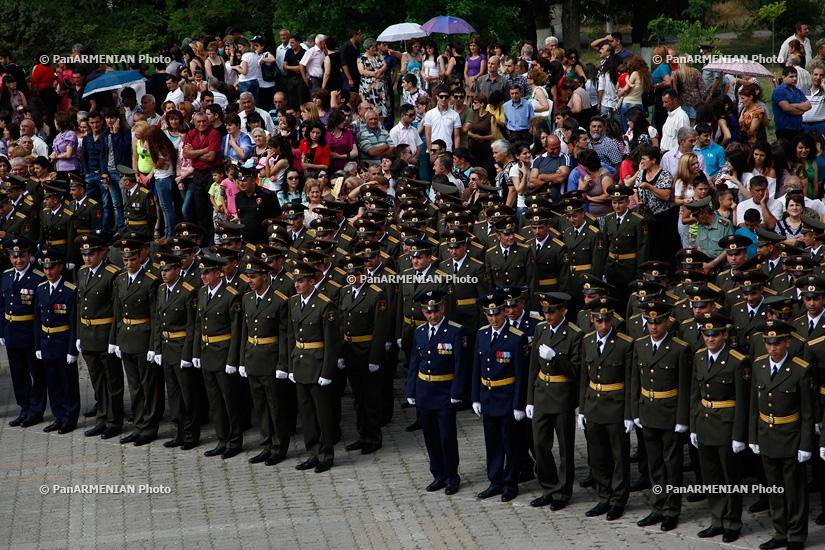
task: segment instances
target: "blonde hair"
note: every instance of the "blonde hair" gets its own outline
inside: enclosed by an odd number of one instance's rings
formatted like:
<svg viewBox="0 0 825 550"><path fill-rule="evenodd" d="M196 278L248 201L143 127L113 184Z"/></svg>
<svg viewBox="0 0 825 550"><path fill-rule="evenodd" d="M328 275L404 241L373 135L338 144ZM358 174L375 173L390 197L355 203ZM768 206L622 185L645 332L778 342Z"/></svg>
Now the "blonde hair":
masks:
<svg viewBox="0 0 825 550"><path fill-rule="evenodd" d="M697 156L692 153L684 153L679 159L675 176L673 177L674 181L681 180L684 189L687 189L688 184L692 186L693 178L690 173L690 168L693 162L697 160Z"/></svg>
<svg viewBox="0 0 825 550"><path fill-rule="evenodd" d="M300 105L300 111L305 113L305 111L310 113L310 121L320 121L320 114L317 106L312 102L307 102Z"/></svg>
<svg viewBox="0 0 825 550"><path fill-rule="evenodd" d="M550 54L551 60L556 60L563 64L565 60L565 50L557 47L558 48L553 49Z"/></svg>
<svg viewBox="0 0 825 550"><path fill-rule="evenodd" d="M139 121L131 128L137 140L143 140L145 136L144 135L145 130L151 125L146 121Z"/></svg>

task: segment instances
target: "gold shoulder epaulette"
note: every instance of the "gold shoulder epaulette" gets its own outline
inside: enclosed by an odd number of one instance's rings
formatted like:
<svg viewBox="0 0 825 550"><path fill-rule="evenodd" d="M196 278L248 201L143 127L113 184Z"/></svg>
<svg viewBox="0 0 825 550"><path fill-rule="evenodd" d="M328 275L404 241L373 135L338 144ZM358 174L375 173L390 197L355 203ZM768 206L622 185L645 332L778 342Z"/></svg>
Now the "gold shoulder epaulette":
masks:
<svg viewBox="0 0 825 550"><path fill-rule="evenodd" d="M194 286L187 282L183 282L182 285L182 286L185 290L190 291L190 292L195 290Z"/></svg>
<svg viewBox="0 0 825 550"><path fill-rule="evenodd" d="M293 276L291 272L286 272L285 274L287 278L291 279L292 281L293 277Z"/></svg>
<svg viewBox="0 0 825 550"><path fill-rule="evenodd" d="M347 241L351 241L352 239L352 237L344 233L341 233L340 237Z"/></svg>
<svg viewBox="0 0 825 550"><path fill-rule="evenodd" d="M236 295L238 294L238 290L236 289L232 286L228 286L227 285L226 290L230 292L231 294Z"/></svg>
<svg viewBox="0 0 825 550"><path fill-rule="evenodd" d="M524 332L520 330L515 328L514 326L510 325L509 328L510 332L514 333L515 334L520 337L524 335Z"/></svg>
<svg viewBox="0 0 825 550"><path fill-rule="evenodd" d="M498 248L498 245L496 245L491 247L490 247L486 249L486 253L490 253L491 252L497 248Z"/></svg>
<svg viewBox="0 0 825 550"><path fill-rule="evenodd" d="M448 274L438 269L436 269L435 273L443 277L448 277Z"/></svg>
<svg viewBox="0 0 825 550"><path fill-rule="evenodd" d="M488 328L490 327L489 323L488 325L483 326L479 328L479 330L483 330Z"/></svg>
<svg viewBox="0 0 825 550"><path fill-rule="evenodd" d="M791 336L803 342L806 342L806 339L796 332L793 332Z"/></svg>
<svg viewBox="0 0 825 550"><path fill-rule="evenodd" d="M572 329L576 332L582 332L582 329L575 324L571 322L572 323L568 323L571 329Z"/></svg>
<svg viewBox="0 0 825 550"><path fill-rule="evenodd" d="M394 244L396 244L400 241L398 239L388 234L387 239Z"/></svg>
<svg viewBox="0 0 825 550"><path fill-rule="evenodd" d="M146 273L144 274L152 280L157 280L157 276L152 273L147 271Z"/></svg>
<svg viewBox="0 0 825 550"><path fill-rule="evenodd" d="M248 276L245 274L240 274L240 278L243 282L248 283L249 281Z"/></svg>
<svg viewBox="0 0 825 550"><path fill-rule="evenodd" d="M387 273L391 275L397 275L397 272L389 268L386 267L384 268Z"/></svg>
<svg viewBox="0 0 825 550"><path fill-rule="evenodd" d="M776 296L777 294L775 290L767 287L763 287L763 292L771 295Z"/></svg>
<svg viewBox="0 0 825 550"><path fill-rule="evenodd" d="M745 359L745 355L735 350L730 350L729 354L736 359L741 361L741 360Z"/></svg>
<svg viewBox="0 0 825 550"><path fill-rule="evenodd" d="M63 212L68 215L70 216L74 214L73 213L70 209L66 208L63 208Z"/></svg>
<svg viewBox="0 0 825 550"><path fill-rule="evenodd" d="M280 291L278 290L274 290L274 294L285 301L289 300L288 299L288 297Z"/></svg>
<svg viewBox="0 0 825 550"><path fill-rule="evenodd" d="M150 193L147 188L141 187L140 186L139 191L144 194L148 194Z"/></svg>
<svg viewBox="0 0 825 550"><path fill-rule="evenodd" d="M328 282L330 285L336 288L340 288L343 286L338 283L330 279Z"/></svg>
<svg viewBox="0 0 825 550"><path fill-rule="evenodd" d="M40 270L34 268L33 273L39 276L45 277L45 273Z"/></svg>
<svg viewBox="0 0 825 550"><path fill-rule="evenodd" d="M645 340L649 338L649 335L646 335L639 337L635 340L636 342L640 342Z"/></svg>
<svg viewBox="0 0 825 550"><path fill-rule="evenodd" d="M633 211L632 210L631 215L643 220L644 220L644 216L641 215L637 212Z"/></svg>
<svg viewBox="0 0 825 550"><path fill-rule="evenodd" d="M470 261L472 262L483 266L484 264L485 263L481 261L476 258L472 258L471 256Z"/></svg>
<svg viewBox="0 0 825 550"><path fill-rule="evenodd" d="M345 275L346 275L346 272L342 269L340 267L336 267L334 268L335 272Z"/></svg>
<svg viewBox="0 0 825 550"><path fill-rule="evenodd" d="M73 284L68 282L64 282L64 286L65 286L71 290L76 290L77 286Z"/></svg>
<svg viewBox="0 0 825 550"><path fill-rule="evenodd" d="M27 195L26 195L23 201L25 203L29 204L33 204L34 202L33 196L29 194Z"/></svg>
<svg viewBox="0 0 825 550"><path fill-rule="evenodd" d="M88 200L89 204L96 205L99 203L95 200L90 198Z"/></svg>
<svg viewBox="0 0 825 550"><path fill-rule="evenodd" d="M684 346L688 346L687 342L686 342L682 340L677 337L675 337L674 336L673 341L679 344Z"/></svg>
<svg viewBox="0 0 825 550"><path fill-rule="evenodd" d="M631 343L633 342L633 338L621 332L619 332L615 335L623 340L627 342Z"/></svg>
<svg viewBox="0 0 825 550"><path fill-rule="evenodd" d="M764 359L769 357L768 353L760 356L755 359L756 361L760 361Z"/></svg>
<svg viewBox="0 0 825 550"><path fill-rule="evenodd" d="M560 246L565 246L564 242L561 240L557 238L554 238L551 240Z"/></svg>
<svg viewBox="0 0 825 550"><path fill-rule="evenodd" d="M325 294L319 293L318 296L318 298L325 302L330 303L331 301L332 300L324 295Z"/></svg>
<svg viewBox="0 0 825 550"><path fill-rule="evenodd" d="M530 318L533 318L538 320L542 320L544 319L542 315L537 312L533 311L531 311L529 315Z"/></svg>
<svg viewBox="0 0 825 550"><path fill-rule="evenodd" d="M707 351L707 346L703 347L694 352L694 355L701 353L705 351Z"/></svg>
<svg viewBox="0 0 825 550"><path fill-rule="evenodd" d="M10 269L6 269L3 273L8 273L14 270L16 268L8 268Z"/></svg>
<svg viewBox="0 0 825 550"><path fill-rule="evenodd" d="M42 286L49 284L48 280L44 281L43 281L37 285L39 286L37 287Z"/></svg>
<svg viewBox="0 0 825 550"><path fill-rule="evenodd" d="M374 284L370 284L370 288L377 292L381 292L382 290L380 287Z"/></svg>
<svg viewBox="0 0 825 550"><path fill-rule="evenodd" d="M794 357L792 361L803 368L808 368L809 364L809 363L797 357Z"/></svg>
<svg viewBox="0 0 825 550"><path fill-rule="evenodd" d="M120 271L117 267L111 264L106 264L105 269L111 273L116 274L118 274Z"/></svg>
<svg viewBox="0 0 825 550"><path fill-rule="evenodd" d="M588 227L591 231L595 233L599 233L599 230L593 225L588 225Z"/></svg>
<svg viewBox="0 0 825 550"><path fill-rule="evenodd" d="M808 344L812 346L821 343L825 340L825 336L822 336L808 342ZM795 335L799 333L794 332Z"/></svg>
<svg viewBox="0 0 825 550"><path fill-rule="evenodd" d="M459 328L463 328L463 325L454 321L448 321L448 324L454 327Z"/></svg>
<svg viewBox="0 0 825 550"><path fill-rule="evenodd" d="M683 325L693 323L695 323L695 321L693 318L689 318L689 319L684 320L680 323Z"/></svg>
<svg viewBox="0 0 825 550"><path fill-rule="evenodd" d="M26 215L20 212L15 212L15 217L18 217L22 219L26 219L27 217Z"/></svg>

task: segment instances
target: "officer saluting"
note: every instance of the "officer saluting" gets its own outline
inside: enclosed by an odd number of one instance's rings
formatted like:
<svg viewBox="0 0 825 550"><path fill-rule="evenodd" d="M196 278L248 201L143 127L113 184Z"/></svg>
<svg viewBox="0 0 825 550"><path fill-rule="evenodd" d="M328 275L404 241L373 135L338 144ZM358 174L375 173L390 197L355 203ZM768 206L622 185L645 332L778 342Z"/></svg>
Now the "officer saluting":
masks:
<svg viewBox="0 0 825 550"><path fill-rule="evenodd" d="M427 322L415 329L414 333L406 391L407 400L412 405L416 405L420 411L423 433L430 461L430 470L435 479L425 488L430 493L444 488L447 495L455 494L459 488L460 478L457 471L459 460L456 420L456 406L460 403L464 381L463 356L467 351L467 338L462 326L445 318L442 301L447 294L444 290L433 289L419 293L414 298L414 302L419 303Z"/></svg>

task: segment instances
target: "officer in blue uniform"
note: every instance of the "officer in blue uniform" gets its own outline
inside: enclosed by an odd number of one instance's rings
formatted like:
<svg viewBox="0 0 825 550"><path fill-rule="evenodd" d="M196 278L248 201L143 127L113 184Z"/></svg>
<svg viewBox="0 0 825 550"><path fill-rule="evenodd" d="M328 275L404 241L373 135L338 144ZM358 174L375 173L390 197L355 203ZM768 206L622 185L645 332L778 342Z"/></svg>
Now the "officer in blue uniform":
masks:
<svg viewBox="0 0 825 550"><path fill-rule="evenodd" d="M9 252L13 266L2 273L0 284L0 306L4 314L0 319L0 344L6 347L15 398L21 409L20 415L8 423L13 427L18 426L29 427L41 422L45 408L47 391L42 362L36 358L34 344L34 330L35 288L44 280L44 274L31 265L31 249L35 246L25 238L7 239L2 245Z"/></svg>
<svg viewBox="0 0 825 550"><path fill-rule="evenodd" d="M76 428L80 412L79 384L77 359L78 353L76 346L77 337L75 311L77 286L66 281L63 273L65 258L59 251L52 249L45 249L38 252L37 257L45 273L46 279L37 286L35 294L35 352L38 359L42 359L51 407L55 421L43 430L47 432L56 431L60 434L69 433Z"/></svg>
<svg viewBox="0 0 825 550"><path fill-rule="evenodd" d="M430 470L435 480L425 489L430 493L444 488L447 495L455 494L459 489L460 478L457 471L459 460L456 420L456 410L461 398L464 374L461 367L463 356L467 351L468 341L463 326L445 318L443 300L447 292L437 289L421 291L413 300L420 304L427 322L415 329L406 389L407 400L412 405L417 405L420 412L423 433L430 461Z"/></svg>
<svg viewBox="0 0 825 550"><path fill-rule="evenodd" d="M478 330L473 363L472 386L472 405L474 412L483 418L487 463L487 474L491 485L477 496L486 499L500 494L502 502L508 502L517 496L521 456L519 445L521 429L517 423L525 418L526 393L525 357L529 357L529 348L525 334L508 323L504 310L505 295L493 293L479 298L477 302L483 309L489 324Z"/></svg>

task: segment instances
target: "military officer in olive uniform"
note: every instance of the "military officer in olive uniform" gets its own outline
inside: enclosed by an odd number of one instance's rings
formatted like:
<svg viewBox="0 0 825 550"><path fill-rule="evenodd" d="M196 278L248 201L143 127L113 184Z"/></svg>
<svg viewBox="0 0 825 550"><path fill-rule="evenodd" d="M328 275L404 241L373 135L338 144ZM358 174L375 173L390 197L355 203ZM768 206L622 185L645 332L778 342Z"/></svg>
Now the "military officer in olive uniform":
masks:
<svg viewBox="0 0 825 550"><path fill-rule="evenodd" d="M315 288L317 273L316 267L302 262L295 262L291 271L297 293L289 299L287 332L289 356L289 378L297 385L298 406L304 433L304 439L309 458L295 467L300 471L314 468L316 473L326 472L333 466L334 454L333 446L334 430L334 419L331 404L331 384L340 354L340 338L338 312L333 301Z"/></svg>
<svg viewBox="0 0 825 550"><path fill-rule="evenodd" d="M744 300L732 306L731 316L736 332L738 347L743 353L747 353L752 335L757 325L766 319L768 305L764 303L764 286L767 281L767 277L763 272L756 270L738 273L732 278L733 282L738 284L743 296Z"/></svg>
<svg viewBox="0 0 825 550"><path fill-rule="evenodd" d="M523 286L528 287L535 279L535 261L529 246L517 241L516 234L518 228L516 219L512 217L505 217L496 222L495 226L498 244L487 249L485 256L485 266L487 273L487 278L493 288L504 286Z"/></svg>
<svg viewBox="0 0 825 550"><path fill-rule="evenodd" d="M41 227L39 244L41 249L48 248L57 250L65 257L67 256L69 239L73 238L72 231L72 220L73 212L63 204L62 198L66 191L59 187L43 184L44 194L43 208L40 214Z"/></svg>
<svg viewBox="0 0 825 550"><path fill-rule="evenodd" d="M181 256L165 253L157 253L153 256L159 265L163 283L157 288L156 308L152 311L154 363L162 367L172 416L171 420L177 430L171 440L164 442L166 448L192 449L199 444L201 419L200 413L204 397L202 393L202 374L192 366L192 347L197 306L197 289L181 278Z"/></svg>
<svg viewBox="0 0 825 550"><path fill-rule="evenodd" d="M21 237L31 241L34 227L32 225L30 216L22 212L14 210L12 204L7 195L0 193L0 235L4 239L11 239Z"/></svg>
<svg viewBox="0 0 825 550"><path fill-rule="evenodd" d="M682 475L683 434L689 429L690 390L690 348L688 344L668 332L668 323L673 305L661 302L645 302L641 307L649 334L635 340L632 368L631 413L637 426L643 427L651 484L662 486L682 486ZM661 530L666 531L676 528L681 510L681 495L663 491L654 497L653 511L636 524L643 527L661 523Z"/></svg>
<svg viewBox="0 0 825 550"><path fill-rule="evenodd" d="M556 230L550 228L550 219L552 214L549 210L537 209L529 213L529 224L533 237L524 242L530 249L535 260L535 280L528 286L535 292L571 292L570 284L569 251ZM535 294L531 304L531 309L538 309L538 303Z"/></svg>
<svg viewBox="0 0 825 550"><path fill-rule="evenodd" d="M73 213L72 218L75 235L80 236L88 233L93 229L100 229L102 226L102 208L99 202L86 196L86 181L76 176L72 175L69 182L69 190L72 200L69 206Z"/></svg>
<svg viewBox="0 0 825 550"><path fill-rule="evenodd" d="M342 289L339 302L340 320L342 335L341 355L338 361L338 368L343 367L352 388L356 414L356 426L359 437L356 441L346 446L347 451L361 450L361 454L370 454L380 449L382 444L381 425L381 414L380 369L385 360L386 349L385 345L390 339L391 330L389 304L386 294L380 287L367 282L366 266L362 257L347 255L340 259L341 266L353 282Z"/></svg>
<svg viewBox="0 0 825 550"><path fill-rule="evenodd" d="M248 380L249 388L260 428L262 451L248 461L253 464L263 462L269 466L276 465L285 458L289 448L290 435L289 412L284 408L289 404L280 399L280 386L292 386L288 379L287 316L287 296L270 285L270 265L258 258L246 256L241 263L241 271L247 276L251 291L242 297L243 313L239 374Z"/></svg>
<svg viewBox="0 0 825 550"><path fill-rule="evenodd" d="M197 265L195 261L195 255L199 247L197 241L193 241L186 238L178 237L167 238L167 249L174 255L179 257L181 270L180 277L183 281L193 286L196 290L200 288L202 284Z"/></svg>
<svg viewBox="0 0 825 550"><path fill-rule="evenodd" d="M40 223L39 217L41 205L39 199L36 200L34 196L26 191L26 180L12 174L7 174L4 178L9 199L12 206L13 215L11 220L15 225L14 230L21 229L22 233L16 233L10 228L3 228L9 233L8 237L21 236L28 238L33 242L38 242Z"/></svg>
<svg viewBox="0 0 825 550"><path fill-rule="evenodd" d="M768 486L784 487L784 493L769 493L770 510L775 532L770 540L759 547L773 549L786 546L790 549L801 549L808 535L808 503L804 462L810 459L814 450L814 400L813 396L814 376L807 362L788 353L793 325L769 319L756 328L763 333L768 354L757 358L753 365L749 419L749 446L754 453L761 455Z"/></svg>
<svg viewBox="0 0 825 550"><path fill-rule="evenodd" d="M574 319L582 305L581 290L583 283L582 274L586 272L591 274L598 278L603 278L604 272L606 249L603 234L595 224L586 217L583 208L583 201L576 199L565 199L560 205L569 225L563 232L563 240L570 253L571 285L569 291L572 298L569 309L570 314Z"/></svg>
<svg viewBox="0 0 825 550"><path fill-rule="evenodd" d="M642 215L628 210L629 197L633 194L633 189L625 185L614 184L608 187L606 191L611 197L612 212L604 217L604 239L608 246L608 251L604 269L605 278L614 288L614 294L619 301L622 308L626 305L628 297L627 285L636 278L638 265L648 261L649 243L647 222Z"/></svg>
<svg viewBox="0 0 825 550"><path fill-rule="evenodd" d="M720 239L719 246L725 251L727 263L725 264L728 268L718 274L715 285L725 294L735 286L733 276L740 271L740 267L748 260L747 248L753 245L753 242L748 236L732 234Z"/></svg>
<svg viewBox="0 0 825 550"><path fill-rule="evenodd" d="M151 192L137 183L137 172L132 168L118 164L117 169L120 174L121 184L124 190L123 200L125 231L135 231L152 236L157 220L157 213L154 199Z"/></svg>
<svg viewBox="0 0 825 550"><path fill-rule="evenodd" d="M576 325L565 320L566 306L572 297L563 293L539 293L539 303L545 320L536 326L532 346L528 379L526 415L532 419L536 462L536 472L543 494L529 503L536 508L549 504L553 511L562 510L571 498L574 480L575 410L578 405L582 331ZM552 452L554 436L558 438L559 465L558 470Z"/></svg>

